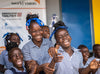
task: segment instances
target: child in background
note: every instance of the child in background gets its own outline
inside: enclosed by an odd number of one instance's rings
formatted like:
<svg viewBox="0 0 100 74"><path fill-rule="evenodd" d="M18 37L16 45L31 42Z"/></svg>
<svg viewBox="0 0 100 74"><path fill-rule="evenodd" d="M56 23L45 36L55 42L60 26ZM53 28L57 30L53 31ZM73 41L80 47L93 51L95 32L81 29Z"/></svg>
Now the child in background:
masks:
<svg viewBox="0 0 100 74"><path fill-rule="evenodd" d="M95 66L97 66L93 69L95 70L91 69L89 72L92 74L100 74L100 44L94 44L93 47L93 52L94 56L90 57L87 62L86 65L86 67L90 65L91 61L95 60L94 61L96 62Z"/></svg>
<svg viewBox="0 0 100 74"><path fill-rule="evenodd" d="M22 40L19 35L18 33L7 33L2 37L5 37L5 41L4 39L6 50L3 51L0 56L0 72L3 72L4 73L6 69L10 69L12 67L12 63L10 61L9 63L8 56L8 52L11 48L16 47L18 47L20 43L20 38ZM6 67L6 68L5 69L5 67Z"/></svg>
<svg viewBox="0 0 100 74"><path fill-rule="evenodd" d="M49 39L50 34L49 27L48 26L44 26L42 27L43 31L43 36L44 38L48 38Z"/></svg>
<svg viewBox="0 0 100 74"><path fill-rule="evenodd" d="M81 54L82 52L83 60L83 66L84 64L84 67L87 62L90 55L89 52L88 48L84 45L80 45L79 44L78 49L80 49Z"/></svg>
<svg viewBox="0 0 100 74"><path fill-rule="evenodd" d="M9 52L8 50L8 58L11 63L12 61L13 67L12 65L11 69L6 70L4 74L28 74L26 71L25 67L23 67L23 55L21 51L18 47L14 47L16 48L12 48Z"/></svg>

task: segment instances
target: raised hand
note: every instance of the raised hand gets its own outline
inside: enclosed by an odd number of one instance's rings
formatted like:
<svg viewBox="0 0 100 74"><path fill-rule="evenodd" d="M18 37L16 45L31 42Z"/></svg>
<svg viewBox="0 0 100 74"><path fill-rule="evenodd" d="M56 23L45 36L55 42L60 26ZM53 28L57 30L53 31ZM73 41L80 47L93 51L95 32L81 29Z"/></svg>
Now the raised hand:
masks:
<svg viewBox="0 0 100 74"><path fill-rule="evenodd" d="M99 61L95 61L97 60L95 59L91 61L90 65L90 69L98 69L99 65Z"/></svg>
<svg viewBox="0 0 100 74"><path fill-rule="evenodd" d="M55 55L56 55L59 48L59 45L54 46L56 47L50 47L48 51L48 52L52 59L54 56Z"/></svg>

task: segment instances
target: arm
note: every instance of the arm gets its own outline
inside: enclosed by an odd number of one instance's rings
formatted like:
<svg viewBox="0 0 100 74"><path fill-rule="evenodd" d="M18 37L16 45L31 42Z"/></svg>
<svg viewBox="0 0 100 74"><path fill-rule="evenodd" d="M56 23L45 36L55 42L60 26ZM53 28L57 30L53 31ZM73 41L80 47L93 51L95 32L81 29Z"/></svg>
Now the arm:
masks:
<svg viewBox="0 0 100 74"><path fill-rule="evenodd" d="M88 65L87 67L82 69L78 72L80 72L80 74L89 74L90 73L95 74L96 70L97 71L99 64L98 60L97 62L96 59L95 59L93 60L92 60L90 64L89 63L89 67Z"/></svg>

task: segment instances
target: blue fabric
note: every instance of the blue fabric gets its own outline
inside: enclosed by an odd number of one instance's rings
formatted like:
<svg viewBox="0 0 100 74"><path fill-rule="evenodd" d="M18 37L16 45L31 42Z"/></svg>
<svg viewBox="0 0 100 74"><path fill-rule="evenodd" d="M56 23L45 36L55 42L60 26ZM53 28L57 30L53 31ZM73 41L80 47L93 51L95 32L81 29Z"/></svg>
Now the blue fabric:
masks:
<svg viewBox="0 0 100 74"><path fill-rule="evenodd" d="M27 74L26 72L26 68L24 67L23 66L24 70L23 72L20 70L19 70L13 66L13 68L12 66L13 70L11 69L6 70L4 74ZM15 73L15 72L16 72L17 73Z"/></svg>
<svg viewBox="0 0 100 74"><path fill-rule="evenodd" d="M55 64L55 73L53 74L79 74L79 69L83 67L83 59L82 54L78 51L79 50L72 47L71 49L75 52L71 55L73 56L69 56L69 54L68 53L64 51L62 47L59 47L58 52L58 53L62 53L63 58L64 57L62 61L63 62L59 62Z"/></svg>
<svg viewBox="0 0 100 74"><path fill-rule="evenodd" d="M7 31L6 35L5 33L2 38L3 38L9 34Z"/></svg>
<svg viewBox="0 0 100 74"><path fill-rule="evenodd" d="M34 60L40 65L46 63L48 63L50 57L48 53L48 50L49 48L54 46L50 40L48 39L43 39L43 41L40 47L39 47L32 42L32 40L25 44L22 49L23 54L24 58L25 61Z"/></svg>
<svg viewBox="0 0 100 74"><path fill-rule="evenodd" d="M68 27L64 26L60 26L56 28L52 33L49 38L49 40L51 40L53 35L54 33L55 35L55 32L59 29L66 29L67 31Z"/></svg>
<svg viewBox="0 0 100 74"><path fill-rule="evenodd" d="M18 35L20 34L16 33L18 37L19 37L22 42L24 40Z"/></svg>
<svg viewBox="0 0 100 74"><path fill-rule="evenodd" d="M3 65L8 69L10 69L13 65L10 61L9 63L8 56L8 52L9 51L5 50L1 53L0 58L0 64Z"/></svg>
<svg viewBox="0 0 100 74"><path fill-rule="evenodd" d="M30 19L26 22L26 26L30 26L30 22L33 20L35 20L40 26L44 26L44 24L40 19L36 18L32 18Z"/></svg>

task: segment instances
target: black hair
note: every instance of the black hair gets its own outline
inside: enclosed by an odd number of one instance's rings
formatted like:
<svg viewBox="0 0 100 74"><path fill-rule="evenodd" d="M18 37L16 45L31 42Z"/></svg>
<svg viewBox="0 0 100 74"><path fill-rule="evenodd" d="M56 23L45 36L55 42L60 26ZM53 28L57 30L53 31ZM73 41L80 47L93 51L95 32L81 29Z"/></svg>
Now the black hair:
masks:
<svg viewBox="0 0 100 74"><path fill-rule="evenodd" d="M21 49L17 47L14 47L13 49L12 47L10 51L8 51L8 58L10 59L13 51L16 50L22 51L21 50Z"/></svg>
<svg viewBox="0 0 100 74"><path fill-rule="evenodd" d="M100 47L100 44L94 44L93 47L94 52L96 50L99 45Z"/></svg>
<svg viewBox="0 0 100 74"><path fill-rule="evenodd" d="M12 35L17 35L19 38L20 39L19 35L16 33L9 33L5 38L4 42L6 47L8 41Z"/></svg>
<svg viewBox="0 0 100 74"><path fill-rule="evenodd" d="M34 18L38 18L40 17L36 14L27 14L26 19L26 23L29 19ZM33 19L30 23L30 24L33 23L38 23L34 20ZM30 28L30 26L27 27Z"/></svg>
<svg viewBox="0 0 100 74"><path fill-rule="evenodd" d="M80 45L79 44L78 49L88 48L84 45Z"/></svg>
<svg viewBox="0 0 100 74"><path fill-rule="evenodd" d="M53 25L54 29L55 27L54 31L57 27L61 26L65 26L65 27L67 26L63 23L65 22L59 21ZM61 28L59 28L55 33L54 36L56 39L56 33L59 29L63 29ZM68 30L67 31L68 33Z"/></svg>
<svg viewBox="0 0 100 74"><path fill-rule="evenodd" d="M38 18L40 17L36 14L27 14L26 19L26 23L27 21L28 20L32 18Z"/></svg>

